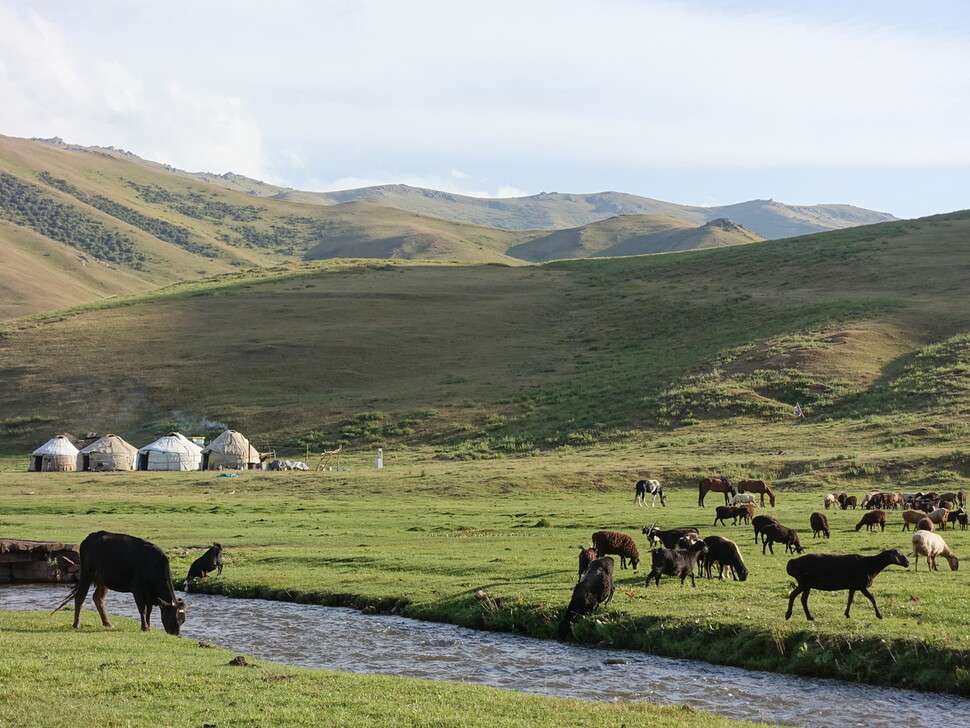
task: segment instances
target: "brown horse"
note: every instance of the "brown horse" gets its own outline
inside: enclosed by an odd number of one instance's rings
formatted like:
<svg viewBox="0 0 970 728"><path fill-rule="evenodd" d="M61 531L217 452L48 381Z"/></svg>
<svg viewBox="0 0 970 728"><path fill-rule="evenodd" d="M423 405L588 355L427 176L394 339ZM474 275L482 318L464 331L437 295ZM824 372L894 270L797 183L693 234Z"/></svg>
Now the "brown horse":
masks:
<svg viewBox="0 0 970 728"><path fill-rule="evenodd" d="M709 477L699 481L699 490L698 505L704 508L704 498L708 492L719 492L724 494L725 506L729 501L729 496L737 495L738 492L734 485L727 479L721 478Z"/></svg>
<svg viewBox="0 0 970 728"><path fill-rule="evenodd" d="M766 493L769 498L771 507L775 507L775 495L773 491L765 481L761 480L742 480L737 483L738 492L742 494L746 492L760 494L760 505L764 508L764 499Z"/></svg>

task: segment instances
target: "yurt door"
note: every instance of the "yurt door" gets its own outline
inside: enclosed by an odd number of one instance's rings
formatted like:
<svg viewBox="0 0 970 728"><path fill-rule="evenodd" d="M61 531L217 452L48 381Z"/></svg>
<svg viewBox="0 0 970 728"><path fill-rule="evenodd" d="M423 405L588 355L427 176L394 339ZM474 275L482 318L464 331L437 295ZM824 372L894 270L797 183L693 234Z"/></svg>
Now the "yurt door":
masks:
<svg viewBox="0 0 970 728"><path fill-rule="evenodd" d="M141 471L148 471L149 452L143 452L138 454L138 465L137 469Z"/></svg>

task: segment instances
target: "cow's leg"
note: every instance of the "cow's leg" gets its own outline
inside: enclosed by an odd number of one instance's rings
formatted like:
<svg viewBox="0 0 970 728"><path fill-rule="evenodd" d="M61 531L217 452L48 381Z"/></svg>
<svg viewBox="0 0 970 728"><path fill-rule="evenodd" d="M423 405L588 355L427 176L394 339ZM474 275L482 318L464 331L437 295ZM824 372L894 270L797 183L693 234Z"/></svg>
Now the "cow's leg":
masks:
<svg viewBox="0 0 970 728"><path fill-rule="evenodd" d="M150 617L152 606L150 602L144 599L143 595L133 594L140 617L141 625L141 629L144 631L150 631Z"/></svg>
<svg viewBox="0 0 970 728"><path fill-rule="evenodd" d="M92 599L101 618L103 626L108 627L112 627L105 610L105 601L108 590L106 586L102 585L97 585L94 592Z"/></svg>
<svg viewBox="0 0 970 728"><path fill-rule="evenodd" d="M75 613L73 625L73 629L78 629L82 605L86 598L91 584L90 576L85 574L82 565L82 572L75 591Z"/></svg>

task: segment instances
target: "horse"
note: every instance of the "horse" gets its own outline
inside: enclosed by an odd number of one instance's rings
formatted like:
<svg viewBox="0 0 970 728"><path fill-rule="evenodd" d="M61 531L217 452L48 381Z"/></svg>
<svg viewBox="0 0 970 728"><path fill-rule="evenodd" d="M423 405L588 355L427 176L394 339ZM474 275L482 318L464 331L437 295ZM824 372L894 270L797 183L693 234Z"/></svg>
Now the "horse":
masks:
<svg viewBox="0 0 970 728"><path fill-rule="evenodd" d="M707 477L699 482L699 490L698 505L704 508L704 498L708 492L719 492L724 494L725 506L729 501L729 495L733 496L738 494L737 488L727 479L711 477Z"/></svg>
<svg viewBox="0 0 970 728"><path fill-rule="evenodd" d="M737 483L738 492L743 493L747 492L760 494L760 505L764 508L764 499L766 493L769 498L771 507L775 507L775 494L765 481L761 480L742 480Z"/></svg>
<svg viewBox="0 0 970 728"><path fill-rule="evenodd" d="M666 498L664 490L659 481L652 479L642 479L637 482L635 488L636 494L635 499L635 503L641 507L645 507L645 500L647 495L652 495L651 507L655 507L656 500L659 495L662 508L666 506Z"/></svg>

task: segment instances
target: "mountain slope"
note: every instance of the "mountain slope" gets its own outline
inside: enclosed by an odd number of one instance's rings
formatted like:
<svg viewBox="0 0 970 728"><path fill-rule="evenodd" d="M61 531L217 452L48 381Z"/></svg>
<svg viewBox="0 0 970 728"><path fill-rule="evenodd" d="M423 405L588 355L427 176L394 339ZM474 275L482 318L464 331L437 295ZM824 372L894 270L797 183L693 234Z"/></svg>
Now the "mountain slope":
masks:
<svg viewBox="0 0 970 728"><path fill-rule="evenodd" d="M134 442L171 427L189 427L204 416L242 429L267 445L433 443L511 452L730 418L762 423L789 416L794 402L833 423L825 432L836 441L869 426L857 419L904 413L907 428L942 431L970 413L970 392L964 382L970 315L963 294L970 286L970 212L781 240L668 255L560 261L540 266L311 262L232 273L31 321L27 327L11 326L0 339L0 435L23 448L59 431L116 431Z"/></svg>

